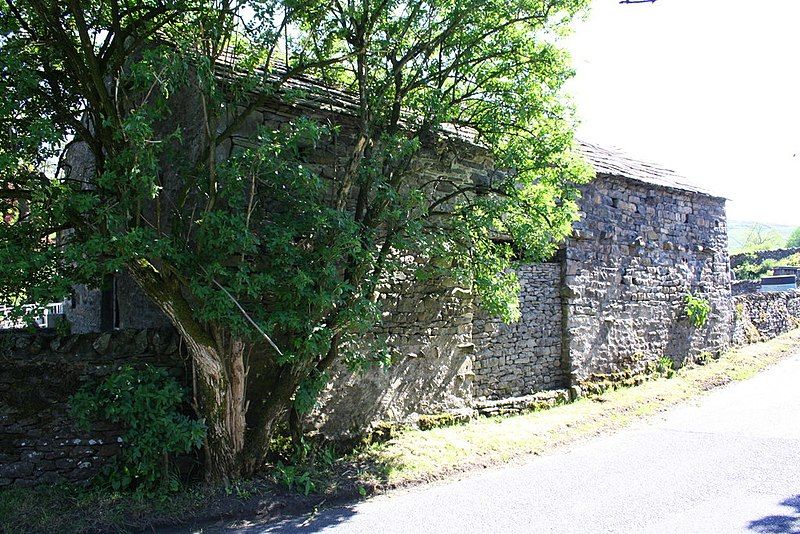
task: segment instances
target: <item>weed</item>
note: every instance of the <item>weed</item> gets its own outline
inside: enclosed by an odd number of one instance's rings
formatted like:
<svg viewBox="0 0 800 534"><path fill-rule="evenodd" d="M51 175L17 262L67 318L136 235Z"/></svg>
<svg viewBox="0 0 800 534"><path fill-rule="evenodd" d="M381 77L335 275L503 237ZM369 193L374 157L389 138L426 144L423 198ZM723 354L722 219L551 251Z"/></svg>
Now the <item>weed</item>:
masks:
<svg viewBox="0 0 800 534"><path fill-rule="evenodd" d="M275 471L277 475L278 482L282 484L291 490L300 492L304 495L308 495L316 489L316 485L312 477L312 471L301 465L285 465L279 460L275 466Z"/></svg>
<svg viewBox="0 0 800 534"><path fill-rule="evenodd" d="M656 372L661 375L670 378L675 375L675 362L669 357L663 354L658 360L656 364Z"/></svg>
<svg viewBox="0 0 800 534"><path fill-rule="evenodd" d="M703 351L695 357L695 362L699 365L706 365L712 360L713 356L711 352Z"/></svg>
<svg viewBox="0 0 800 534"><path fill-rule="evenodd" d="M690 293L685 295L684 299L685 307L685 312L691 324L696 328L700 328L706 324L709 315L711 311L711 307L708 300L695 296Z"/></svg>

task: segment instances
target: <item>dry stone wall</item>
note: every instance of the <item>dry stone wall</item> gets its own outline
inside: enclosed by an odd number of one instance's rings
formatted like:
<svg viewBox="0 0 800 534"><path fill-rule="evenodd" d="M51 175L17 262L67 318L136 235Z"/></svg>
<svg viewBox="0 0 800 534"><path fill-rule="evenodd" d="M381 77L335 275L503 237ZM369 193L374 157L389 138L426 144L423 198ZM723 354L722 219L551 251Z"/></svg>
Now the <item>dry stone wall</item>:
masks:
<svg viewBox="0 0 800 534"><path fill-rule="evenodd" d="M473 324L473 338L476 348L476 356L473 366L475 374L474 394L477 399L497 399L526 396L539 391L566 387L568 379L562 359L562 301L560 292L561 280L561 264L556 262L522 266L517 272L521 287L520 302L522 319L517 323L508 325L497 319L478 313Z"/></svg>
<svg viewBox="0 0 800 534"><path fill-rule="evenodd" d="M582 217L574 226L574 235L566 242L565 285L566 338L564 347L571 366L571 379L579 384L597 374L611 373L623 368L639 368L663 355L671 357L678 363L703 351L720 352L728 345L731 315L730 280L724 200L687 191L657 187L609 175L599 175L595 181L583 186ZM689 292L708 300L713 309L705 327L694 329L684 316L684 296Z"/></svg>
<svg viewBox="0 0 800 534"><path fill-rule="evenodd" d="M795 290L784 292L762 293L749 293L734 297L734 319L731 338L734 344L739 345L768 340L799 326L800 326L800 291Z"/></svg>
<svg viewBox="0 0 800 534"><path fill-rule="evenodd" d="M383 322L368 335L361 350L380 350L384 338L393 362L387 367L374 367L364 372L351 372L341 364L320 399L319 408L312 418L317 431L330 438L345 439L359 436L371 425L380 421L414 422L422 415L469 408L473 394L472 298L470 293L448 280L431 280L424 283L415 283L411 275L396 273L394 281L381 296L385 304Z"/></svg>
<svg viewBox="0 0 800 534"><path fill-rule="evenodd" d="M143 330L139 331L120 331L112 333L59 336L51 332L30 333L17 331L0 331L0 357L3 361L0 371L0 487L55 483L64 481L87 482L120 448L120 429L107 425L95 425L90 433L76 429L69 414L69 398L84 384L96 382L126 363L137 365L147 363L168 369L179 379L185 375L183 360L179 355L179 340L171 330Z"/></svg>
<svg viewBox="0 0 800 534"><path fill-rule="evenodd" d="M730 259L731 267L735 268L745 263L750 263L756 265L760 264L767 260L781 260L790 256L800 253L800 248L789 248L785 249L781 249L762 251L747 253L742 253L731 255Z"/></svg>
<svg viewBox="0 0 800 534"><path fill-rule="evenodd" d="M759 291L761 286L760 280L736 280L731 282L731 295L736 296L748 293L754 293Z"/></svg>

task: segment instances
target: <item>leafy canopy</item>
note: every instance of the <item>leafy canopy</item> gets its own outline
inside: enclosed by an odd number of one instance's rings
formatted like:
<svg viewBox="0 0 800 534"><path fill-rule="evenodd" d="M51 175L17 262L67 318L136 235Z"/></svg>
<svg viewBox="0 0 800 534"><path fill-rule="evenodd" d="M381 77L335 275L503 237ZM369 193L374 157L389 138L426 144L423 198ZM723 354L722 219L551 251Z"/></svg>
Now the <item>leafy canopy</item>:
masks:
<svg viewBox="0 0 800 534"><path fill-rule="evenodd" d="M0 6L0 127L4 133L0 154L0 265L0 300L42 302L62 299L74 283L97 286L106 274L127 271L165 311L189 344L200 372L228 400L231 374L244 368L242 346L249 346L246 390L257 402L235 401L247 412L248 428L263 428L258 407L291 398L308 408L331 363L343 358L354 367L385 359L380 353L363 350L362 334L380 318L388 278L402 271L420 282L445 280L471 291L489 311L510 321L519 318L515 261L548 258L575 218L576 184L588 176L587 168L573 152L571 110L561 90L571 73L566 54L556 46L571 18L587 0L181 0L48 2L11 0ZM233 434L210 427L210 441ZM461 180L439 169L460 168Z"/></svg>
<svg viewBox="0 0 800 534"><path fill-rule="evenodd" d="M192 318L204 323L216 320L241 333L254 329L219 285L242 301L260 303L248 312L265 331L300 330L306 344L333 307L357 302L382 274L380 248L422 250L442 259L459 279L474 284L487 308L513 320L515 280L506 270L514 258L547 257L574 217L572 182L585 172L570 155L570 122L559 89L570 73L564 55L552 42L581 2L475 0L466 2L232 2L118 3L84 2L40 8L36 2L10 2L2 8L2 124L9 137L0 149L0 179L3 183L3 297L24 293L29 300L41 301L63 296L75 282L97 283L102 275L132 265L148 265L175 279L192 299ZM301 118L280 129L262 129L250 140L256 145L220 162L215 155L230 135L217 135L233 105L261 106L287 83L272 76L282 28L292 29L283 49L290 62L279 79L301 72L356 94L358 139L365 146L351 175L334 176L335 199L329 199L330 182L302 162L317 143L335 138L335 131ZM490 150L498 168L515 170L477 196L475 184L460 184L449 200L410 185L408 168L428 137L446 124L471 129ZM210 135L198 140L204 156L186 159L188 125L195 117L178 117L172 108L181 98L200 105ZM53 173L52 164L69 141L86 143L96 161L82 176L62 160ZM216 67L232 50L239 79L221 78ZM354 212L345 204L357 192L369 199ZM73 230L57 244L47 237L63 229ZM447 223L436 209L452 198Z"/></svg>

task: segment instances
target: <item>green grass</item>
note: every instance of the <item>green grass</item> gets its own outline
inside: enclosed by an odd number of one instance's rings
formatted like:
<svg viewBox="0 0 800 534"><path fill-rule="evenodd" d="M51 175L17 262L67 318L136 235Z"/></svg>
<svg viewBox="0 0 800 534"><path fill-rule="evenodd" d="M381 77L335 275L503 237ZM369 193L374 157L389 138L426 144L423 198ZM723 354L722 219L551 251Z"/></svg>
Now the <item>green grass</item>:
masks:
<svg viewBox="0 0 800 534"><path fill-rule="evenodd" d="M34 488L14 488L0 491L0 532L57 532L61 533L94 532L125 532L142 529L154 523L178 523L184 518L202 510L214 493L199 486L186 489L179 493L160 499L148 499L133 495L85 489L65 484L57 486L45 486Z"/></svg>
<svg viewBox="0 0 800 534"><path fill-rule="evenodd" d="M543 453L561 445L581 440L600 433L619 429L639 419L655 414L679 403L699 396L711 388L733 381L744 380L779 360L800 345L800 330L795 330L771 341L736 349L702 366L684 367L671 378L661 378L646 382L640 386L609 391L599 396L556 407L549 410L508 417L482 418L461 425L424 431L416 430L405 431L386 443L369 447L359 453L357 460L364 464L374 466L373 479L365 482L383 486L395 486L443 477L451 473L504 462L520 456Z"/></svg>

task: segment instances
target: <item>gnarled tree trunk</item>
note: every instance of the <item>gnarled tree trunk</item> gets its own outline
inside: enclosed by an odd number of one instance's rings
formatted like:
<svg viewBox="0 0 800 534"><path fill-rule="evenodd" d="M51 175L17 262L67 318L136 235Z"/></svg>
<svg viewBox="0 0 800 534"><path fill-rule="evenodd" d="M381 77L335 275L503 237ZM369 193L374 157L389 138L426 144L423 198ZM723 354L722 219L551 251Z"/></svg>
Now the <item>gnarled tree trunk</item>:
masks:
<svg viewBox="0 0 800 534"><path fill-rule="evenodd" d="M196 322L177 284L165 283L161 276L147 268L131 268L132 274L139 284L169 318L186 344L193 366L193 390L196 409L208 427L205 448L205 475L207 482L227 484L236 479L252 475L263 466L271 439L277 426L290 408L293 396L300 382L299 370L289 365L280 366L275 363L264 343L256 343L242 339L220 328L205 328Z"/></svg>

